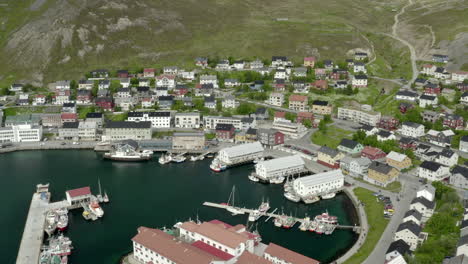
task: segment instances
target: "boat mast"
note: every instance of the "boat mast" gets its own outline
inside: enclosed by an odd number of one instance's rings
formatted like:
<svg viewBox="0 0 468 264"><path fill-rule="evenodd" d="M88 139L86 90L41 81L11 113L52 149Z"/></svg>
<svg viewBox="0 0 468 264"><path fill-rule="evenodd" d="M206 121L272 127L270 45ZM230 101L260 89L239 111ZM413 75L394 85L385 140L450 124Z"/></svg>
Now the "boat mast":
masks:
<svg viewBox="0 0 468 264"><path fill-rule="evenodd" d="M101 186L100 179L98 176L98 183L99 189L99 193L102 197Z"/></svg>

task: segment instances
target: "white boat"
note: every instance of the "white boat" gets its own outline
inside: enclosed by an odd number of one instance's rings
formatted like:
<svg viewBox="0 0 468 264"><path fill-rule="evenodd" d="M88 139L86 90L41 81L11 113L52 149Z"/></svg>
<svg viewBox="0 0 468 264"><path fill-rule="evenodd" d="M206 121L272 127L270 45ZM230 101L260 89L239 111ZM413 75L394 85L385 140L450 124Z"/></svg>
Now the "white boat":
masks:
<svg viewBox="0 0 468 264"><path fill-rule="evenodd" d="M322 195L321 198L324 199L331 199L335 197L336 195L336 193L334 192L332 192L325 195Z"/></svg>
<svg viewBox="0 0 468 264"><path fill-rule="evenodd" d="M311 204L316 202L320 200L320 197L318 196L309 196L311 197L306 197L302 198L303 202L307 204Z"/></svg>
<svg viewBox="0 0 468 264"><path fill-rule="evenodd" d="M258 212L265 213L270 209L270 206L268 202L262 202L262 203L259 207L258 209L260 211Z"/></svg>
<svg viewBox="0 0 468 264"><path fill-rule="evenodd" d="M104 192L103 201L104 203L108 203L109 202L109 198L105 190Z"/></svg>
<svg viewBox="0 0 468 264"><path fill-rule="evenodd" d="M126 140L116 144L112 147L111 151L104 153L104 158L107 159L117 161L143 161L150 160L153 155L153 151L149 150L140 150L139 146L137 142L132 140Z"/></svg>
<svg viewBox="0 0 468 264"><path fill-rule="evenodd" d="M191 156L190 159L190 161L197 161L197 160L196 156Z"/></svg>
<svg viewBox="0 0 468 264"><path fill-rule="evenodd" d="M58 216L57 225L58 230L62 231L66 230L66 229L68 225L68 210L65 208L61 208L63 209L57 209L56 212Z"/></svg>
<svg viewBox="0 0 468 264"><path fill-rule="evenodd" d="M259 179L255 176L252 174L251 173L248 177L248 179L254 182L259 182Z"/></svg>
<svg viewBox="0 0 468 264"><path fill-rule="evenodd" d="M211 162L210 167L210 169L215 172L219 172L223 171L227 169L227 166L223 164L216 159L215 159Z"/></svg>
<svg viewBox="0 0 468 264"><path fill-rule="evenodd" d="M177 163L181 163L185 161L186 159L186 157L182 156L176 156L174 157L173 157L171 161Z"/></svg>
<svg viewBox="0 0 468 264"><path fill-rule="evenodd" d="M250 222L254 222L258 220L262 215L259 210L254 210L254 211L250 213L248 219Z"/></svg>
<svg viewBox="0 0 468 264"><path fill-rule="evenodd" d="M289 192L284 194L285 198L286 198L291 201L295 202L299 202L301 200L300 197L293 194Z"/></svg>
<svg viewBox="0 0 468 264"><path fill-rule="evenodd" d="M270 183L276 184L280 184L284 182L285 178L283 177L279 177L271 179L270 178Z"/></svg>
<svg viewBox="0 0 468 264"><path fill-rule="evenodd" d="M97 200L94 200L90 202L89 206L88 206L90 211L98 217L103 217L104 213L103 209L100 206Z"/></svg>
<svg viewBox="0 0 468 264"><path fill-rule="evenodd" d="M58 217L57 213L53 210L46 212L46 219L45 232L50 236L53 234L57 227Z"/></svg>
<svg viewBox="0 0 468 264"><path fill-rule="evenodd" d="M163 165L163 164L167 164L167 163L171 162L172 158L173 157L169 154L163 154L163 156L162 154L158 160L159 163Z"/></svg>
<svg viewBox="0 0 468 264"><path fill-rule="evenodd" d="M228 211L232 213L232 215L245 214L245 211L241 210L241 208L235 206L235 186L233 186L232 190L228 199L227 205L229 206L225 209Z"/></svg>

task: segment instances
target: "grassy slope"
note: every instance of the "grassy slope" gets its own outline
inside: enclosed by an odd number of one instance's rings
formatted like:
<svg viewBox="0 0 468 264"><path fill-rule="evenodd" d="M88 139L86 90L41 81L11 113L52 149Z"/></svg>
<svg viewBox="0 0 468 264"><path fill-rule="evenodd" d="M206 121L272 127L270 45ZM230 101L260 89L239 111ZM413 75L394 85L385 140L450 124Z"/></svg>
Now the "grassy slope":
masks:
<svg viewBox="0 0 468 264"><path fill-rule="evenodd" d="M78 28L96 24L96 32L90 32L88 45L94 47L99 44L106 45L101 53L91 52L82 59L76 53L83 46L75 31L71 46L63 48L56 46L51 56L51 60L46 69L45 82L63 78L75 78L85 71L95 68L107 68L115 70L119 68L139 68L145 66L154 66L159 67L166 64L191 65L194 57L199 56L225 57L229 56L249 58L256 56L267 58L276 54L287 55L299 62L303 56L312 53L317 48L321 58L341 59L349 49L360 47L369 48L369 43L361 36L362 32L387 32L393 22L393 9L401 4L389 4L384 1L369 2L361 0L351 2L343 0L328 2L316 0L306 2L295 0L286 2L278 0L266 1L224 1L202 0L194 2L190 1L146 1L148 8L131 7L129 10L99 9L100 1L96 3L97 7L86 8L71 22ZM127 16L133 21L139 17L148 17L144 9L153 10L162 12L158 17L150 19L147 27L133 26L114 33L109 33L106 26L117 22L114 18ZM7 53L5 59L13 58L8 63L0 65L0 75L13 75L10 79L28 77L29 71L37 68L16 67L14 55ZM47 5L38 12L25 11L31 1L27 1L16 7L10 14L22 14L24 19L10 25L4 36L9 35L26 21L32 21ZM68 54L72 59L64 64L57 64ZM385 61L390 65L399 63L400 59L395 57L395 61ZM274 19L288 17L288 21L279 22ZM48 5L52 5L53 0L49 0ZM399 47L395 52L400 52Z"/></svg>
<svg viewBox="0 0 468 264"><path fill-rule="evenodd" d="M345 262L345 264L359 264L363 262L368 256L370 254L380 238L381 235L384 231L389 221L383 217L383 211L384 209L383 204L376 201L376 197L373 196L371 191L361 188L355 188L354 192L358 199L366 205L364 207L367 215L367 219L370 227L368 231L366 240L358 252Z"/></svg>
<svg viewBox="0 0 468 264"><path fill-rule="evenodd" d="M312 134L311 139L314 144L321 145L327 145L328 147L335 148L337 147L343 138L347 138L351 139L352 132L336 127L332 125L328 127L326 133L322 133L322 132L317 130L317 131Z"/></svg>

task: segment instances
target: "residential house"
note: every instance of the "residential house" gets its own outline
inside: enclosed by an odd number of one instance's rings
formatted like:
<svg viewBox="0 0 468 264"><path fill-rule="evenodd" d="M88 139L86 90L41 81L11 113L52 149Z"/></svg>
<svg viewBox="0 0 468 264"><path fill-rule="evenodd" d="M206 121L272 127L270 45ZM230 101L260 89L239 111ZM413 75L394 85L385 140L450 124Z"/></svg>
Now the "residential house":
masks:
<svg viewBox="0 0 468 264"><path fill-rule="evenodd" d="M288 121L281 121L273 122L273 124L272 128L278 130L284 134L291 137L292 138L298 138L302 137L307 130L307 128L301 123L295 123L291 121L287 120Z"/></svg>
<svg viewBox="0 0 468 264"><path fill-rule="evenodd" d="M464 127L464 121L463 117L458 115L452 114L445 114L445 116L443 118L443 126L458 130L462 130Z"/></svg>
<svg viewBox="0 0 468 264"><path fill-rule="evenodd" d="M153 68L145 68L143 71L143 77L146 78L154 78L155 76L155 72L157 71Z"/></svg>
<svg viewBox="0 0 468 264"><path fill-rule="evenodd" d="M427 107L428 106L435 106L438 104L438 100L436 96L433 96L424 94L419 97L419 106L423 108Z"/></svg>
<svg viewBox="0 0 468 264"><path fill-rule="evenodd" d="M161 109L170 109L172 107L174 100L174 96L170 95L168 96L162 96L158 97L158 105L160 108Z"/></svg>
<svg viewBox="0 0 468 264"><path fill-rule="evenodd" d="M92 94L90 90L85 89L81 89L77 91L77 94L76 103L80 105L87 105L92 103Z"/></svg>
<svg viewBox="0 0 468 264"><path fill-rule="evenodd" d="M204 99L204 107L208 108L209 109L216 109L217 102L216 101L216 97L215 99L214 95L210 95L212 96L205 96Z"/></svg>
<svg viewBox="0 0 468 264"><path fill-rule="evenodd" d="M368 125L364 124L365 125L362 125L359 129L364 132L365 132L366 136L370 136L375 135L379 132L379 129L373 126Z"/></svg>
<svg viewBox="0 0 468 264"><path fill-rule="evenodd" d="M468 79L468 72L466 71L456 71L452 73L452 81L457 82L462 82Z"/></svg>
<svg viewBox="0 0 468 264"><path fill-rule="evenodd" d="M315 100L312 103L312 111L314 114L325 115L330 115L332 112L333 108L331 104L327 101Z"/></svg>
<svg viewBox="0 0 468 264"><path fill-rule="evenodd" d="M429 64L425 64L421 66L423 67L422 68L421 73L426 75L433 76L437 68L435 65Z"/></svg>
<svg viewBox="0 0 468 264"><path fill-rule="evenodd" d="M257 129L253 128L248 128L250 129L247 129L245 137L246 137L246 142L253 142L257 141Z"/></svg>
<svg viewBox="0 0 468 264"><path fill-rule="evenodd" d="M274 146L279 145L284 143L284 134L276 130L259 128L261 129L257 129L257 140L265 146L270 148Z"/></svg>
<svg viewBox="0 0 468 264"><path fill-rule="evenodd" d="M304 67L309 67L314 68L315 64L316 58L312 56L308 57L304 57L303 64Z"/></svg>
<svg viewBox="0 0 468 264"><path fill-rule="evenodd" d="M297 114L296 121L296 122L301 123L302 123L306 120L309 120L311 123L312 124L314 120L314 114L310 112L300 112Z"/></svg>
<svg viewBox="0 0 468 264"><path fill-rule="evenodd" d="M424 86L427 82L427 79L423 78L417 78L414 83L415 83L416 87L420 88Z"/></svg>
<svg viewBox="0 0 468 264"><path fill-rule="evenodd" d="M396 100L403 100L407 101L414 102L418 99L418 94L415 92L408 90L401 90L399 91L398 91L395 97Z"/></svg>
<svg viewBox="0 0 468 264"><path fill-rule="evenodd" d="M408 122L403 122L402 127L400 131L402 135L409 137L418 138L424 136L425 132L425 128L424 125L412 122L406 121Z"/></svg>
<svg viewBox="0 0 468 264"><path fill-rule="evenodd" d="M308 97L303 95L292 94L289 98L289 109L297 111L308 111Z"/></svg>
<svg viewBox="0 0 468 264"><path fill-rule="evenodd" d="M188 94L189 90L188 86L184 84L177 84L174 90L174 95L179 98L183 98L184 97Z"/></svg>
<svg viewBox="0 0 468 264"><path fill-rule="evenodd" d="M114 107L114 103L112 98L110 97L99 97L95 99L95 105L99 107L105 111L112 111Z"/></svg>
<svg viewBox="0 0 468 264"><path fill-rule="evenodd" d="M129 98L133 95L131 95L131 91L130 88L119 88L116 93L115 96L119 98Z"/></svg>
<svg viewBox="0 0 468 264"><path fill-rule="evenodd" d="M421 225L422 215L420 212L414 209L410 209L412 210L407 211L404 215L402 222L403 223L411 221L417 224L417 225Z"/></svg>
<svg viewBox="0 0 468 264"><path fill-rule="evenodd" d="M215 68L217 69L215 70L222 71L227 71L231 69L231 68L229 60L220 60L217 64Z"/></svg>
<svg viewBox="0 0 468 264"><path fill-rule="evenodd" d="M461 103L466 105L467 103L468 105L468 92L465 92L461 95L460 100Z"/></svg>
<svg viewBox="0 0 468 264"><path fill-rule="evenodd" d="M284 94L282 93L272 93L269 95L269 99L267 100L267 104L268 104L281 107L284 103Z"/></svg>
<svg viewBox="0 0 468 264"><path fill-rule="evenodd" d="M76 113L61 113L61 118L62 124L69 122L74 122L78 121L78 120L77 116L78 117Z"/></svg>
<svg viewBox="0 0 468 264"><path fill-rule="evenodd" d="M460 237L460 238L457 245L456 255L459 256L464 256L465 258L468 257L468 235L467 235Z"/></svg>
<svg viewBox="0 0 468 264"><path fill-rule="evenodd" d="M388 130L396 130L399 124L399 120L398 119L391 116L382 116L378 124L377 125L378 128L380 128Z"/></svg>
<svg viewBox="0 0 468 264"><path fill-rule="evenodd" d="M352 155L359 154L363 149L364 148L363 145L353 140L343 138L337 148L338 150L346 153Z"/></svg>
<svg viewBox="0 0 468 264"><path fill-rule="evenodd" d="M297 93L308 93L309 91L309 84L304 81L293 81L292 86L293 84L294 91L292 92Z"/></svg>
<svg viewBox="0 0 468 264"><path fill-rule="evenodd" d="M234 126L231 124L217 124L215 129L216 137L219 141L227 141L232 142L234 138L235 130Z"/></svg>
<svg viewBox="0 0 468 264"><path fill-rule="evenodd" d="M406 264L406 262L402 256L409 255L412 253L410 249L410 247L406 242L401 239L400 239L391 243L387 251L385 258L385 264Z"/></svg>
<svg viewBox="0 0 468 264"><path fill-rule="evenodd" d="M110 87L110 80L99 80L98 83L98 89L100 90L105 89L109 89Z"/></svg>
<svg viewBox="0 0 468 264"><path fill-rule="evenodd" d="M355 177L363 177L363 176L368 174L368 169L372 161L366 157L354 158L347 156L343 158L342 158L340 162L340 167L344 174L346 174Z"/></svg>
<svg viewBox="0 0 468 264"><path fill-rule="evenodd" d="M252 117L241 117L241 121L242 127L241 129L245 131L249 129L250 128L255 128L257 123L256 120L256 118ZM260 116L259 117L260 119Z"/></svg>
<svg viewBox="0 0 468 264"><path fill-rule="evenodd" d="M235 108L237 108L239 106L239 102L236 101L234 96L230 95L232 96L226 96L222 101L222 107L226 109Z"/></svg>
<svg viewBox="0 0 468 264"><path fill-rule="evenodd" d="M436 189L431 184L427 184L425 185L420 187L416 193L416 198L421 197L423 197L429 201L433 202L435 198Z"/></svg>
<svg viewBox="0 0 468 264"><path fill-rule="evenodd" d="M336 81L334 87L334 88L339 89L343 89L347 88L348 84L348 81L344 80L338 80L340 81Z"/></svg>
<svg viewBox="0 0 468 264"><path fill-rule="evenodd" d="M201 75L200 78L200 84L212 84L215 89L219 88L218 83L217 76L215 75Z"/></svg>
<svg viewBox="0 0 468 264"><path fill-rule="evenodd" d="M287 121L286 117L285 119L286 113L287 112L280 111L276 111L275 113L273 122L283 121Z"/></svg>
<svg viewBox="0 0 468 264"><path fill-rule="evenodd" d="M164 74L156 77L156 86L159 87L166 87L171 90L174 88L175 88L176 83L175 80L175 75Z"/></svg>
<svg viewBox="0 0 468 264"><path fill-rule="evenodd" d="M204 68L208 66L208 59L204 57L197 57L195 60L195 65L200 67Z"/></svg>
<svg viewBox="0 0 468 264"><path fill-rule="evenodd" d="M403 154L393 151L391 151L386 157L386 163L391 166L399 170L406 169L410 167L411 167L412 163L411 159L407 156Z"/></svg>
<svg viewBox="0 0 468 264"><path fill-rule="evenodd" d="M178 72L178 76L183 79L188 81L192 81L195 80L195 71L191 71L179 70Z"/></svg>
<svg viewBox="0 0 468 264"><path fill-rule="evenodd" d="M78 140L79 138L79 133L78 129L79 125L79 122L75 121L71 121L73 122L64 122L61 128L58 129L58 137L63 140Z"/></svg>
<svg viewBox="0 0 468 264"><path fill-rule="evenodd" d="M449 58L448 55L434 54L432 56L432 61L437 62L448 63Z"/></svg>
<svg viewBox="0 0 468 264"><path fill-rule="evenodd" d="M174 122L176 128L200 128L201 122L201 118L200 113L196 112L186 113L180 112L175 114Z"/></svg>
<svg viewBox="0 0 468 264"><path fill-rule="evenodd" d="M76 113L77 107L76 109L76 104L72 102L67 102L69 103L64 103L62 106L62 112L69 113Z"/></svg>
<svg viewBox="0 0 468 264"><path fill-rule="evenodd" d="M438 79L450 79L450 74L445 68L441 67L437 67L434 73L434 77Z"/></svg>
<svg viewBox="0 0 468 264"><path fill-rule="evenodd" d="M154 128L170 128L172 124L172 120L171 113L168 111L164 111L148 112L136 111L138 112L133 111L128 113L127 121L136 122L147 122L147 121L151 122L151 127Z"/></svg>
<svg viewBox="0 0 468 264"><path fill-rule="evenodd" d="M92 122L96 123L98 127L101 127L103 125L104 121L104 115L101 113L95 112L91 112L86 114L86 122Z"/></svg>
<svg viewBox="0 0 468 264"><path fill-rule="evenodd" d="M328 84L327 80L319 80L321 79L317 80L313 83L312 82L312 87L316 88L314 89L324 90L328 89Z"/></svg>
<svg viewBox="0 0 468 264"><path fill-rule="evenodd" d="M451 130L437 131L432 129L427 132L426 137L427 141L432 144L442 147L447 147L451 146L452 137L456 134Z"/></svg>
<svg viewBox="0 0 468 264"><path fill-rule="evenodd" d="M333 69L331 73L330 74L330 79L338 81L339 80L347 79L348 77L348 71L344 69Z"/></svg>
<svg viewBox="0 0 468 264"><path fill-rule="evenodd" d="M163 68L163 73L169 75L175 75L173 76L177 75L178 71L178 67L176 66L167 66Z"/></svg>
<svg viewBox="0 0 468 264"><path fill-rule="evenodd" d="M60 105L64 105L62 104L70 101L70 90L57 90L56 89L55 94L53 97L53 104Z"/></svg>
<svg viewBox="0 0 468 264"><path fill-rule="evenodd" d="M424 94L433 96L437 96L440 95L441 91L441 89L439 85L434 83L426 83L428 84L424 85Z"/></svg>
<svg viewBox="0 0 468 264"><path fill-rule="evenodd" d="M288 79L288 76L285 69L278 69L275 71L274 78L275 79L281 79L285 80Z"/></svg>
<svg viewBox="0 0 468 264"><path fill-rule="evenodd" d="M199 84L195 86L195 96L209 96L214 95L214 88L212 84Z"/></svg>
<svg viewBox="0 0 468 264"><path fill-rule="evenodd" d="M79 80L78 85L78 89L81 89L92 90L92 89L94 85L94 81L90 80L86 80L86 79L84 80Z"/></svg>
<svg viewBox="0 0 468 264"><path fill-rule="evenodd" d="M323 62L325 69L329 71L333 69L334 65L333 61L331 60L323 60Z"/></svg>
<svg viewBox="0 0 468 264"><path fill-rule="evenodd" d="M245 61L241 60L237 61L235 61L232 66L233 69L236 70L244 70L246 64Z"/></svg>
<svg viewBox="0 0 468 264"><path fill-rule="evenodd" d="M402 240L410 246L410 250L414 251L418 246L421 243L419 239L421 231L422 231L421 227L415 223L411 221L407 222L405 222L399 225L395 233L394 234L394 239L395 241L400 239Z"/></svg>
<svg viewBox="0 0 468 264"><path fill-rule="evenodd" d="M415 138L407 137L401 137L399 141L399 147L406 150L406 149L410 149L415 150L417 146L417 140Z"/></svg>
<svg viewBox="0 0 468 264"><path fill-rule="evenodd" d="M352 79L352 87L357 88L362 88L367 87L368 81L368 79L366 75L354 75Z"/></svg>
<svg viewBox="0 0 468 264"><path fill-rule="evenodd" d="M240 81L237 79L225 79L224 82L224 86L227 87L231 88L232 87L236 87L241 85Z"/></svg>
<svg viewBox="0 0 468 264"><path fill-rule="evenodd" d="M361 124L365 124L373 126L377 125L381 118L381 113L372 111L365 106L361 106L361 109L352 108L344 107L339 107L338 109L338 113L337 115L338 119L349 120Z"/></svg>
<svg viewBox="0 0 468 264"><path fill-rule="evenodd" d="M148 89L151 84L151 80L146 78L139 78L138 81L138 86L143 87L148 87Z"/></svg>
<svg viewBox="0 0 468 264"><path fill-rule="evenodd" d="M468 189L468 168L466 167L457 165L452 169L450 178L449 179L449 183L454 186L458 188Z"/></svg>
<svg viewBox="0 0 468 264"><path fill-rule="evenodd" d="M58 90L70 90L71 84L72 83L68 80L59 80L61 81L56 81L55 85L55 89Z"/></svg>
<svg viewBox="0 0 468 264"><path fill-rule="evenodd" d="M272 58L271 67L276 68L291 66L292 66L292 63L287 57L283 56L273 56Z"/></svg>
<svg viewBox="0 0 468 264"><path fill-rule="evenodd" d="M468 136L465 135L461 137L460 140L459 146L459 150L463 152L468 152Z"/></svg>
<svg viewBox="0 0 468 264"><path fill-rule="evenodd" d="M117 77L120 78L129 78L129 74L128 70L118 70L117 73Z"/></svg>
<svg viewBox="0 0 468 264"><path fill-rule="evenodd" d="M15 92L22 92L24 86L23 84L15 83L13 84L11 84L9 90L9 91L17 93Z"/></svg>
<svg viewBox="0 0 468 264"><path fill-rule="evenodd" d="M423 161L421 165L418 168L418 177L430 180L431 181L440 181L449 176L449 167L443 166L443 165L436 162L430 161Z"/></svg>
<svg viewBox="0 0 468 264"><path fill-rule="evenodd" d="M396 169L384 163L379 162L377 161L373 161L369 167L367 175L364 175L364 180L369 182L372 184L384 187L398 179L399 171Z"/></svg>
<svg viewBox="0 0 468 264"><path fill-rule="evenodd" d="M264 81L262 80L256 80L249 86L251 90L258 91L263 91L264 83ZM284 83L284 80L282 79L275 79L275 83L279 83L280 82Z"/></svg>
<svg viewBox="0 0 468 264"><path fill-rule="evenodd" d="M427 110L425 110L422 114L423 121L426 122L434 123L440 118L440 114L438 112Z"/></svg>
<svg viewBox="0 0 468 264"><path fill-rule="evenodd" d="M317 160L317 162L323 165L331 168L336 169L340 167L339 162L340 164L340 161L345 155L339 151L326 146L322 146L318 151Z"/></svg>
<svg viewBox="0 0 468 264"><path fill-rule="evenodd" d="M414 105L410 103L406 102L401 102L399 105L399 111L404 114L405 113L409 110L414 108Z"/></svg>
<svg viewBox="0 0 468 264"><path fill-rule="evenodd" d="M23 106L28 105L29 105L29 95L27 94L20 94L18 99L17 101L17 105Z"/></svg>
<svg viewBox="0 0 468 264"><path fill-rule="evenodd" d="M414 198L411 202L409 210L416 210L422 214L422 219L420 221L425 222L433 215L435 207L435 203L433 201L427 200L425 197L422 196Z"/></svg>
<svg viewBox="0 0 468 264"><path fill-rule="evenodd" d="M453 151L449 148L444 148L439 154L436 158L436 162L441 164L445 166L451 167L457 164L458 164L458 160L459 156L457 153Z"/></svg>
<svg viewBox="0 0 468 264"><path fill-rule="evenodd" d="M355 62L353 66L353 69L354 73L361 73L366 74L367 72L366 68L364 63L360 62Z"/></svg>
<svg viewBox="0 0 468 264"><path fill-rule="evenodd" d="M326 69L322 68L316 68L314 71L316 79L325 79L327 75Z"/></svg>
<svg viewBox="0 0 468 264"><path fill-rule="evenodd" d="M377 134L377 140L381 142L391 140L396 140L396 137L394 133L390 131L383 130L379 130L379 132Z"/></svg>
<svg viewBox="0 0 468 264"><path fill-rule="evenodd" d="M46 95L40 94L38 94L34 96L33 105L45 105L46 103L46 99L47 99Z"/></svg>
<svg viewBox="0 0 468 264"><path fill-rule="evenodd" d="M368 58L368 54L365 52L355 52L354 57L355 60L359 61L364 60Z"/></svg>
<svg viewBox="0 0 468 264"><path fill-rule="evenodd" d="M259 59L257 59L251 62L250 63L250 69L259 69L264 68L264 63Z"/></svg>
<svg viewBox="0 0 468 264"><path fill-rule="evenodd" d="M163 96L168 96L169 94L169 92L168 87L156 87L155 91L155 95L156 97Z"/></svg>
<svg viewBox="0 0 468 264"><path fill-rule="evenodd" d="M361 153L362 158L363 157L366 157L372 160L374 160L381 159L386 157L386 153L381 150L380 149L368 146L365 146Z"/></svg>

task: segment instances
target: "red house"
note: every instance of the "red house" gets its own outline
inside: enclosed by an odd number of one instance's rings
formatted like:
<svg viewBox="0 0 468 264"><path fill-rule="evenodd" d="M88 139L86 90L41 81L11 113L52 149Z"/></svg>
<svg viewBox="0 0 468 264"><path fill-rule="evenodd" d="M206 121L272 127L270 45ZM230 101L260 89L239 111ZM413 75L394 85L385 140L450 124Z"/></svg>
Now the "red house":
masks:
<svg viewBox="0 0 468 264"><path fill-rule="evenodd" d="M151 78L155 77L155 69L153 68L145 68L143 71L143 77L147 78Z"/></svg>
<svg viewBox="0 0 468 264"><path fill-rule="evenodd" d="M127 78L129 77L129 73L128 70L118 70L117 73L118 78Z"/></svg>
<svg viewBox="0 0 468 264"><path fill-rule="evenodd" d="M453 114L445 114L445 115L443 119L443 126L445 126L454 129L463 129L464 125L464 120L461 116Z"/></svg>
<svg viewBox="0 0 468 264"><path fill-rule="evenodd" d="M97 106L104 110L108 111L112 111L114 107L114 103L111 97L97 97L95 101L96 106Z"/></svg>
<svg viewBox="0 0 468 264"><path fill-rule="evenodd" d="M417 142L414 138L406 137L402 137L399 142L399 147L403 149L409 149L416 150L417 146Z"/></svg>
<svg viewBox="0 0 468 264"><path fill-rule="evenodd" d="M380 149L368 146L365 146L361 153L361 157L366 157L372 160L379 159L386 157L386 153L381 150Z"/></svg>
<svg viewBox="0 0 468 264"><path fill-rule="evenodd" d="M190 90L186 87L176 87L174 90L175 95L178 97L184 97L188 92Z"/></svg>
<svg viewBox="0 0 468 264"><path fill-rule="evenodd" d="M312 86L317 89L324 90L328 89L328 82L325 80L316 80L313 84L312 82Z"/></svg>
<svg viewBox="0 0 468 264"><path fill-rule="evenodd" d="M383 116L377 125L378 128L382 128L388 130L395 130L397 129L399 124L399 120L393 117L389 116Z"/></svg>
<svg viewBox="0 0 468 264"><path fill-rule="evenodd" d="M436 95L436 96L440 94L441 93L441 89L439 85L437 84L429 83L424 86L424 93L430 95Z"/></svg>
<svg viewBox="0 0 468 264"><path fill-rule="evenodd" d="M235 131L235 129L233 125L231 124L217 124L215 129L216 133L216 138L221 141L232 141L234 137Z"/></svg>
<svg viewBox="0 0 468 264"><path fill-rule="evenodd" d="M313 57L304 57L304 61L303 65L306 67L311 67L312 69L315 65L316 58L312 56Z"/></svg>
<svg viewBox="0 0 468 264"><path fill-rule="evenodd" d="M299 112L297 115L296 121L297 123L301 123L305 120L310 120L312 122L314 121L314 117L313 113L309 112Z"/></svg>
<svg viewBox="0 0 468 264"><path fill-rule="evenodd" d="M77 114L75 113L62 113L61 116L61 120L62 124L68 122L76 122L77 120Z"/></svg>
<svg viewBox="0 0 468 264"><path fill-rule="evenodd" d="M315 77L319 79L325 78L327 73L326 74L326 69L322 68L318 68L316 69L315 70Z"/></svg>
<svg viewBox="0 0 468 264"><path fill-rule="evenodd" d="M403 102L401 103L400 103L399 107L399 111L404 114L405 113L409 110L415 107L414 106L414 105L409 103Z"/></svg>

